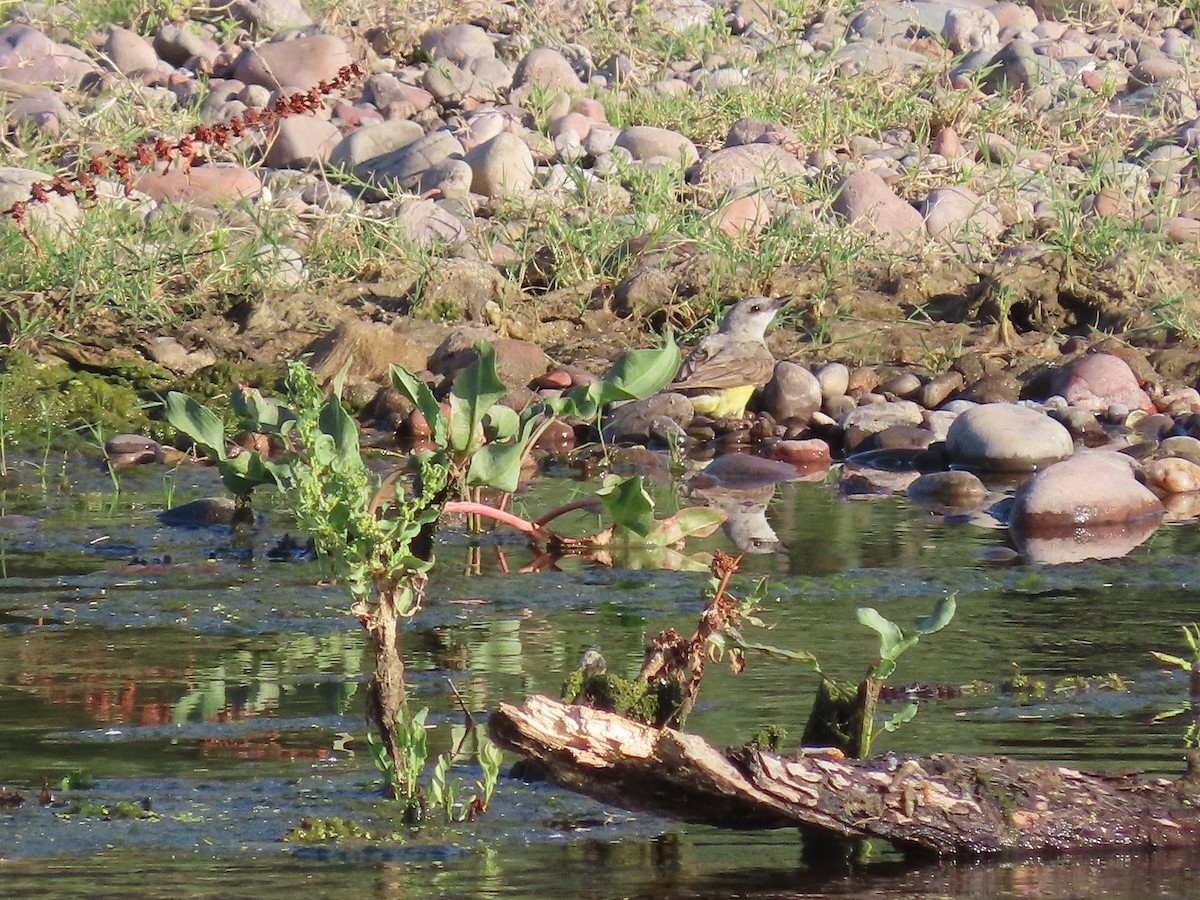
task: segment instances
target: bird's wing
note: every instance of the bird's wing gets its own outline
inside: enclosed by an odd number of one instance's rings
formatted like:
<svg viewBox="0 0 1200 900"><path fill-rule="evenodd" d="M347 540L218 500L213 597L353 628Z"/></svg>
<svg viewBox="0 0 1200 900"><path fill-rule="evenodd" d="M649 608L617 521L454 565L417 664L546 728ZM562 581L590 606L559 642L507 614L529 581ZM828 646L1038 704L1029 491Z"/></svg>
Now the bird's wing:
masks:
<svg viewBox="0 0 1200 900"><path fill-rule="evenodd" d="M687 390L718 389L766 384L772 376L775 364L774 357L766 346L757 341L724 343L714 342L711 337L703 340L683 362L674 382L668 389Z"/></svg>

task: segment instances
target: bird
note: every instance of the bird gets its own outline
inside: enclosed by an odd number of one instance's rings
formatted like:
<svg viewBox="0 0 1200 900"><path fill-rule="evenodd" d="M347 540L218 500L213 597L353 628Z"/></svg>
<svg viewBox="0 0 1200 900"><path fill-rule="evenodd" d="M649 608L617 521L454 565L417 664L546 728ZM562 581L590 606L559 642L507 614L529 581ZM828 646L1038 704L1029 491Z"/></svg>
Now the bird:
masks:
<svg viewBox="0 0 1200 900"><path fill-rule="evenodd" d="M715 418L741 418L755 388L767 383L774 373L775 360L764 339L766 330L785 301L761 296L755 296L740 300L729 309L716 332L703 338L685 357L673 381L667 389L689 396L696 412Z"/></svg>

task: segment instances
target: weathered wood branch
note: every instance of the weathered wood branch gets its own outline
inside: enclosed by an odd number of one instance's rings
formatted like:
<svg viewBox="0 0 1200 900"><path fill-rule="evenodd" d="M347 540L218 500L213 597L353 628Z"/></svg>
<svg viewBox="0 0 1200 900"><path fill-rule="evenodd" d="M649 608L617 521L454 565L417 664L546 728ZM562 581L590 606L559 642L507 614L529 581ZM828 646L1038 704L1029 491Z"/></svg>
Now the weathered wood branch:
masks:
<svg viewBox="0 0 1200 900"><path fill-rule="evenodd" d="M611 713L562 703L544 696L531 696L520 706L504 703L488 722L492 737L500 746L542 762L551 780L606 803L692 822L741 829L796 827L829 835L883 838L910 852L980 856L1007 852L1033 854L1085 850L1175 847L1200 844L1200 795L1186 780L1142 780L1134 776L1090 774L1069 768L1018 763L1003 758L958 756L902 757L888 753L861 761L816 755L788 756L742 748L721 752L696 735L642 725Z"/></svg>

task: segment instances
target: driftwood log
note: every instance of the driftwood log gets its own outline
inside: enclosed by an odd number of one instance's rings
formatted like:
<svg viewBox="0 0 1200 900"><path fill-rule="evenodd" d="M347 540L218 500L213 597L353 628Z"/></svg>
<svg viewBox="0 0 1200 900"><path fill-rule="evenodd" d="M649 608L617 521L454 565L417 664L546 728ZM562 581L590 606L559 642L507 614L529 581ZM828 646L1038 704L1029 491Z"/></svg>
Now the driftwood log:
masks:
<svg viewBox="0 0 1200 900"><path fill-rule="evenodd" d="M904 757L889 753L858 761L819 755L790 756L744 748L720 752L696 735L642 725L608 712L563 703L544 696L530 696L523 705L502 704L489 720L490 734L499 745L542 763L550 780L611 805L704 824L743 829L794 827L828 836L882 838L911 853L973 856L1194 846L1200 842L1200 791L1189 777L1178 781L1086 773L1066 767L1019 763L1002 758L947 755Z"/></svg>

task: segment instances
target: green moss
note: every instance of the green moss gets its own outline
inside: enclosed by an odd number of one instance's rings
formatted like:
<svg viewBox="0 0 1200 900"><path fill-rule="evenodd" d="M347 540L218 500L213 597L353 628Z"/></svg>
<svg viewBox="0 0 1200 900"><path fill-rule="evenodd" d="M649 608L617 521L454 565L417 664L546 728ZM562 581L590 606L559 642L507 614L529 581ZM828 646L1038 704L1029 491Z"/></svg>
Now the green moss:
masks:
<svg viewBox="0 0 1200 900"><path fill-rule="evenodd" d="M107 376L74 369L66 363L47 365L39 362L23 351L8 351L0 361L0 432L18 442L29 439L57 440L69 433L94 425L107 432L146 430L151 425L146 410L153 402L151 395L116 376ZM138 377L144 384L149 375L143 370Z"/></svg>
<svg viewBox="0 0 1200 900"><path fill-rule="evenodd" d="M609 673L592 675L585 678L581 671L569 674L564 683L562 697L564 702L575 703L612 712L635 721L660 727L673 717L682 704L682 691L677 682L651 685L640 679L630 680Z"/></svg>
<svg viewBox="0 0 1200 900"><path fill-rule="evenodd" d="M747 746L753 749L774 752L780 752L784 746L788 733L786 729L777 724L768 724L758 728L747 743Z"/></svg>
<svg viewBox="0 0 1200 900"><path fill-rule="evenodd" d="M315 843L346 838L354 838L368 840L373 839L371 834L352 820L335 817L302 817L299 825L289 830L282 840L286 842L303 843Z"/></svg>
<svg viewBox="0 0 1200 900"><path fill-rule="evenodd" d="M201 402L217 398L227 397L231 390L240 384L257 388L267 394L282 397L284 377L287 372L283 364L237 363L229 361L220 361L215 364L203 367L187 378L179 381L173 389L188 395Z"/></svg>

